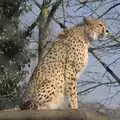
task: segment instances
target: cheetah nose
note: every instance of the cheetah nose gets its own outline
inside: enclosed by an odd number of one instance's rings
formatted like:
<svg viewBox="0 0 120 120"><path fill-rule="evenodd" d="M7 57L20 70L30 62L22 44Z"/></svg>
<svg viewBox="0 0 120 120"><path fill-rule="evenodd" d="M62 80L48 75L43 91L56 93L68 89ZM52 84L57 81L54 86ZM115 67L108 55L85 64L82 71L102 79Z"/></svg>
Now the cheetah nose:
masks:
<svg viewBox="0 0 120 120"><path fill-rule="evenodd" d="M109 30L106 30L105 35L105 37L108 37L110 33Z"/></svg>
<svg viewBox="0 0 120 120"><path fill-rule="evenodd" d="M109 30L106 30L106 33L109 33Z"/></svg>

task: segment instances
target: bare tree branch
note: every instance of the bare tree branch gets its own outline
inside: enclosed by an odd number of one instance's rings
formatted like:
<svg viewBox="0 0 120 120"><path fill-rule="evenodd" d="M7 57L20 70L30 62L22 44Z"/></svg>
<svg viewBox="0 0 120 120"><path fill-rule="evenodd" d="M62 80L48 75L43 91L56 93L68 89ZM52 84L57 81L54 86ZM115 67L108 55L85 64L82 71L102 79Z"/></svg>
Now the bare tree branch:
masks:
<svg viewBox="0 0 120 120"><path fill-rule="evenodd" d="M47 21L45 27L46 28L48 28L48 26L52 19L56 11L62 2L62 0L58 0L55 4L54 2L54 5L53 5L51 10L48 16Z"/></svg>
<svg viewBox="0 0 120 120"><path fill-rule="evenodd" d="M39 21L41 16L41 14L39 14L37 18L27 29L23 34L24 38L25 37L29 36L34 28L35 28Z"/></svg>
<svg viewBox="0 0 120 120"><path fill-rule="evenodd" d="M103 83L100 83L91 87L88 88L77 93L78 95L81 94L88 92L91 92L92 91L96 88L103 86L103 85L107 85L116 84L116 82L107 82Z"/></svg>
<svg viewBox="0 0 120 120"><path fill-rule="evenodd" d="M120 5L120 3L118 3L114 5L109 8L108 7L108 11L107 9L103 14L98 17L99 18L103 17L105 15L109 12L114 8Z"/></svg>
<svg viewBox="0 0 120 120"><path fill-rule="evenodd" d="M120 78L108 67L110 66L107 66L96 54L92 51L94 50L89 49L90 52L99 62L105 69L116 81L120 84Z"/></svg>

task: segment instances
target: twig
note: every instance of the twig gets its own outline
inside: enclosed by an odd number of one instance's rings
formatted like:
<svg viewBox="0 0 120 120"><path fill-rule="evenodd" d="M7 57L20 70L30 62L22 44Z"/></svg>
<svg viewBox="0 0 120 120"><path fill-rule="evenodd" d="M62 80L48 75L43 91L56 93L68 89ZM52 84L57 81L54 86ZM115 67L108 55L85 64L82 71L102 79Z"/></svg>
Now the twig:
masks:
<svg viewBox="0 0 120 120"><path fill-rule="evenodd" d="M94 50L89 49L90 52L99 62L105 69L117 82L118 83L120 84L120 78L108 67L110 66L107 66L96 54L92 51Z"/></svg>

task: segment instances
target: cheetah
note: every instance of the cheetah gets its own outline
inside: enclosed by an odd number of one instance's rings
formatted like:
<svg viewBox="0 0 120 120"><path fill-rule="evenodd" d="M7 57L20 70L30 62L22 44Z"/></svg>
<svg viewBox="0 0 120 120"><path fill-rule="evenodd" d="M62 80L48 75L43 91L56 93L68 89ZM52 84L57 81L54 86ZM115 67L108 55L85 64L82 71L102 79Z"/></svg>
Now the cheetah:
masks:
<svg viewBox="0 0 120 120"><path fill-rule="evenodd" d="M93 18L85 17L84 20L84 24L82 25L78 25L71 28L65 30L60 34L58 35L58 39L54 41L52 47L46 54L42 59L40 63L37 67L37 70L32 80L27 89L27 91L25 97L25 101L31 101L30 104L30 109L35 109L39 110L44 109L61 109L70 106L71 109L78 109L77 90L77 86L78 74L79 76L82 70L87 66L88 60L88 52L89 44L90 44L92 40L96 40L104 36L106 32L108 32L107 28L104 22L101 20Z"/></svg>

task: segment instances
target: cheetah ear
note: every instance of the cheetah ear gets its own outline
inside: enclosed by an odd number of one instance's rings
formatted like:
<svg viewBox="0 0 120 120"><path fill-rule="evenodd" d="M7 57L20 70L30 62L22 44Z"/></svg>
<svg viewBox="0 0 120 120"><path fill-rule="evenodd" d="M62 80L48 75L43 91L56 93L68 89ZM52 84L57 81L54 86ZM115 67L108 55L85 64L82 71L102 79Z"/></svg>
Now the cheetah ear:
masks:
<svg viewBox="0 0 120 120"><path fill-rule="evenodd" d="M67 35L63 32L59 34L58 37L60 39L64 39L66 36Z"/></svg>
<svg viewBox="0 0 120 120"><path fill-rule="evenodd" d="M66 29L58 35L58 38L62 39L66 38L67 34L67 33L70 31Z"/></svg>
<svg viewBox="0 0 120 120"><path fill-rule="evenodd" d="M83 20L85 24L90 24L91 18L89 17L83 17Z"/></svg>

